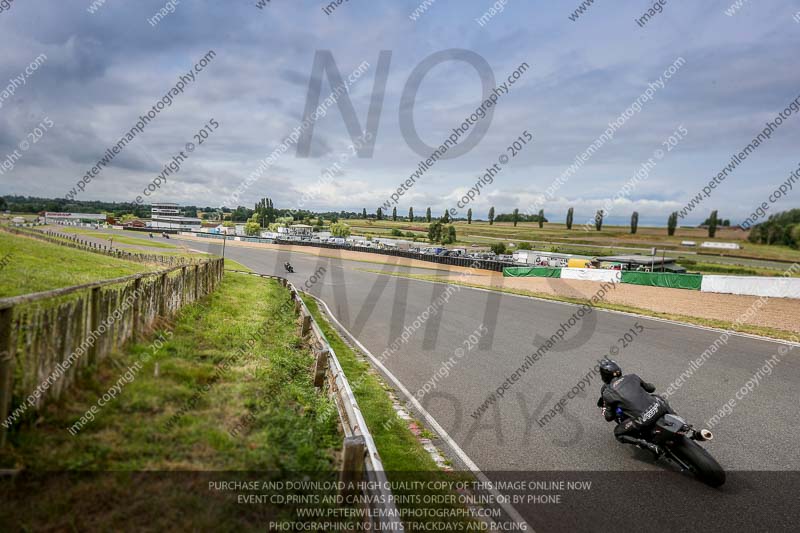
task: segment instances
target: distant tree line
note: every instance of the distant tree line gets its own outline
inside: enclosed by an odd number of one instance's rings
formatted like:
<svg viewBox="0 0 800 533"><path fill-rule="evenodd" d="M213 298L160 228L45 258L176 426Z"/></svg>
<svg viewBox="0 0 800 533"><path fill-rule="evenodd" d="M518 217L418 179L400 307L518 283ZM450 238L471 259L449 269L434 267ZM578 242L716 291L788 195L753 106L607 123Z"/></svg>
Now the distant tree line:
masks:
<svg viewBox="0 0 800 533"><path fill-rule="evenodd" d="M787 211L778 213L772 215L765 221L752 227L748 239L751 243L773 245L785 245L796 249L800 248L800 209L792 209Z"/></svg>
<svg viewBox="0 0 800 533"><path fill-rule="evenodd" d="M29 213L37 213L46 211L55 212L98 213L110 213L119 218L125 214L133 214L137 216L150 216L150 205L146 204L141 205L129 202L113 202L70 200L63 198L46 198L27 196L8 195L3 197L6 203L5 208L14 212Z"/></svg>
<svg viewBox="0 0 800 533"><path fill-rule="evenodd" d="M378 208L374 214L368 216L366 207L360 212L343 210L321 212L275 208L272 199L265 197L255 204L253 210L242 205L235 208L188 205L181 207L183 214L190 217L200 216L205 219L256 224L263 228L275 223L278 219L304 222L321 228L324 221L334 224L341 220L372 218L382 220L391 217L391 221L400 221L403 217L398 215L396 207L389 215ZM49 198L15 195L0 196L0 210L24 213L54 212L107 213L119 219L127 215L143 218L150 217L151 205L126 202L110 202L90 200L69 200L65 198ZM748 239L754 243L800 247L800 209L794 209L772 215L768 220L752 227ZM447 225L454 221L448 210L435 222L430 206L426 208L425 216L415 216L413 207L409 207L407 221L412 222L440 223L443 227L428 229L433 242L442 242L454 237ZM547 220L543 209L534 215L521 214L518 208L511 213L495 214L495 207L491 206L486 219L491 226L494 222L512 222L515 226L520 222L536 222L541 229ZM709 237L714 238L719 227L730 227L730 219L721 219L716 210L700 225L707 228ZM678 212L672 212L667 218L667 234L674 237L678 228ZM599 209L594 216L595 229L601 232L606 212ZM639 226L639 212L633 212L630 221L630 234L636 234ZM570 207L566 215L566 228L572 230L575 209ZM471 207L463 219L470 225L474 219Z"/></svg>
<svg viewBox="0 0 800 533"><path fill-rule="evenodd" d="M515 212L510 214L504 213L495 216L494 219L495 222L539 222L540 220L543 222L549 222L545 217L542 221L542 214L527 215L519 213L517 209Z"/></svg>

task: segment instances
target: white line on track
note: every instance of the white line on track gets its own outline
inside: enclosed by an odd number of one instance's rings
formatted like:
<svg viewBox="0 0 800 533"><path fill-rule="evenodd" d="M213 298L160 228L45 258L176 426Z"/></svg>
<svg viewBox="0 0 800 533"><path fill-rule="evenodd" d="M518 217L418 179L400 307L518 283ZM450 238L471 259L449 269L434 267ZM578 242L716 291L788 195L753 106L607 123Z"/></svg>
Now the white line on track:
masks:
<svg viewBox="0 0 800 533"><path fill-rule="evenodd" d="M629 316L691 328L721 333L726 332L730 335L787 345L796 347L800 347L800 342L796 342L757 335L753 334L694 324L680 321L616 310L603 308L593 307L594 310L609 313ZM525 295L465 285L452 284L464 288L478 291L496 293L519 298L536 300L542 302L576 307L580 307L584 305L538 297L529 295ZM409 280L427 283L440 283L452 285L445 281L433 281L389 274L384 274L394 277L402 277Z"/></svg>
<svg viewBox="0 0 800 533"><path fill-rule="evenodd" d="M495 497L501 496L489 479L459 446L455 441L399 380L353 335L342 325L332 312L325 301L313 295L306 293L324 306L328 315L338 326L370 359L373 364L381 370L405 396L423 416L431 427L433 428L465 465L480 481L488 486ZM506 502L504 498L498 501L505 501L501 505L511 519L517 521L520 525L524 524L532 531L530 526L514 507Z"/></svg>

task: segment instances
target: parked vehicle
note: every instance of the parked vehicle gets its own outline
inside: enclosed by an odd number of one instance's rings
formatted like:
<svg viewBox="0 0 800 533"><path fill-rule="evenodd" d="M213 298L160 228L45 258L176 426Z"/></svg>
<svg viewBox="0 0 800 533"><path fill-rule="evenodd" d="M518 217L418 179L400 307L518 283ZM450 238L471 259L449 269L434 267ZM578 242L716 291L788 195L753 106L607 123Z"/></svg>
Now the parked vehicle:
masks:
<svg viewBox="0 0 800 533"><path fill-rule="evenodd" d="M586 259L569 259L567 266L570 268L590 268L591 261Z"/></svg>

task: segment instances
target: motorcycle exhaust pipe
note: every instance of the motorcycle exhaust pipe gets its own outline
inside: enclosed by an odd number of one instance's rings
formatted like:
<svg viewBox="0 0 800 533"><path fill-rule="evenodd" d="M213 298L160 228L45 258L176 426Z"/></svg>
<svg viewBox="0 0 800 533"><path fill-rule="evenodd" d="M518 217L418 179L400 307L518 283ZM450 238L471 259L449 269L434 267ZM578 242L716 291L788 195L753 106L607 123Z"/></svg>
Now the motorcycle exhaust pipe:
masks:
<svg viewBox="0 0 800 533"><path fill-rule="evenodd" d="M696 429L693 434L693 439L699 441L708 441L713 440L713 433L707 429L702 429L698 431Z"/></svg>

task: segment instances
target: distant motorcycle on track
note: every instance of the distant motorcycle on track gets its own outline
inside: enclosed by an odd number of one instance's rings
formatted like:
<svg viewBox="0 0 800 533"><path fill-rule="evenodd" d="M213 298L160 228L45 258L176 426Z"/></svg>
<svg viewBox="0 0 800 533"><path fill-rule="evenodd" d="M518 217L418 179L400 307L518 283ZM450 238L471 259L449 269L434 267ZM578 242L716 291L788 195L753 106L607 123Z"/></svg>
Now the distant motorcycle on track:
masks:
<svg viewBox="0 0 800 533"><path fill-rule="evenodd" d="M286 272L290 273L294 273L294 269L292 265L287 261L284 265Z"/></svg>

